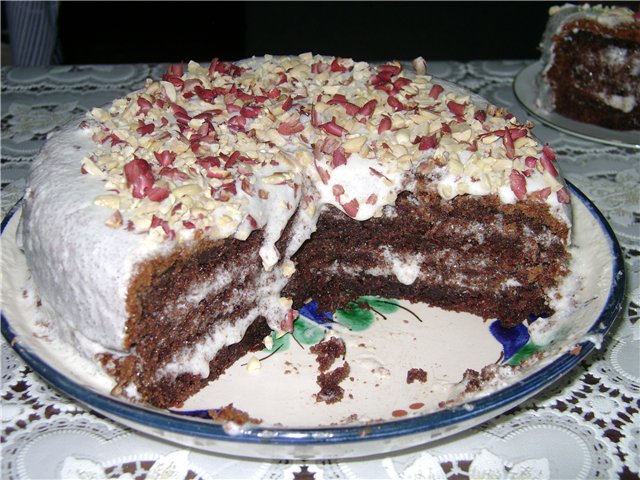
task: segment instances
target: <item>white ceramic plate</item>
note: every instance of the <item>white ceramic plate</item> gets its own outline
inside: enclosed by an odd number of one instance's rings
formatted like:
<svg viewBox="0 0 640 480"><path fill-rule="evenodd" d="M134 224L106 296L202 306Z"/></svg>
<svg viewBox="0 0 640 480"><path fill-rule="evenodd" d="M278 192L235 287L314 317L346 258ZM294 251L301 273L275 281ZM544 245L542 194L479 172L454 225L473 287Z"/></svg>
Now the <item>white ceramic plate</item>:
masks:
<svg viewBox="0 0 640 480"><path fill-rule="evenodd" d="M601 341L620 311L624 287L623 261L618 243L605 220L589 200L571 186L574 209L573 267L579 277L579 291L571 298L577 307L568 315L539 319L519 328L505 331L477 317L392 300L366 299L376 313L363 308L335 314L329 324L309 307L293 332L300 345L289 336L276 340L283 345L276 353L258 352L261 368L253 373L248 370L249 354L215 382L189 400L180 413L125 402L108 394L113 381L89 363L50 339L46 325L39 321L34 299L27 287L29 274L23 255L14 242L20 215L19 204L2 223L2 332L17 352L48 383L87 406L133 428L176 443L213 452L257 458L345 458L385 453L428 443L482 423L519 404L566 374ZM339 335L347 343L347 355L335 365L350 364L350 377L340 384L346 392L343 401L329 405L315 401L317 364L308 347L323 336ZM499 365L499 375L479 393L461 395L463 373L468 369L478 370L489 364ZM240 426L198 417L206 410L222 408L230 403L262 422ZM419 367L428 373L426 382L407 383L407 371ZM516 369L504 365L524 360ZM541 358L533 360L532 353L537 351Z"/></svg>
<svg viewBox="0 0 640 480"><path fill-rule="evenodd" d="M616 146L640 148L640 131L617 131L573 120L554 112L550 112L542 108L538 103L540 88L538 77L543 67L539 61L526 67L519 72L514 81L513 88L516 97L525 108L529 112L545 124L560 131L582 138Z"/></svg>

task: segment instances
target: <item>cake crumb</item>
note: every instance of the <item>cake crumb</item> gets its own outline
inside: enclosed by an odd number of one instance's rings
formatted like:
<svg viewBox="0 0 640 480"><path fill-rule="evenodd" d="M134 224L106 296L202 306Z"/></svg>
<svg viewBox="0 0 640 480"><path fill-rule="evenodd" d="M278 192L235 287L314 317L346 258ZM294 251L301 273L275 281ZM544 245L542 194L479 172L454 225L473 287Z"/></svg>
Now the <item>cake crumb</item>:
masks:
<svg viewBox="0 0 640 480"><path fill-rule="evenodd" d="M417 381L422 383L426 383L428 375L426 371L420 368L411 368L407 373L407 378L406 380L407 384L411 384Z"/></svg>
<svg viewBox="0 0 640 480"><path fill-rule="evenodd" d="M345 424L352 423L358 420L358 418L359 418L357 413L352 413L341 422Z"/></svg>
<svg viewBox="0 0 640 480"><path fill-rule="evenodd" d="M316 359L319 373L315 382L321 387L319 392L314 395L317 402L323 402L329 404L340 402L344 397L344 389L338 385L350 376L350 365L345 360L342 366L338 367L331 371L328 371L337 359L346 357L346 347L345 343L341 338L333 337L312 346L309 351L316 355Z"/></svg>
<svg viewBox="0 0 640 480"><path fill-rule="evenodd" d="M344 395L344 389L338 385L345 379L346 379L350 372L350 365L345 361L342 366L336 368L330 372L323 372L318 375L317 382L321 389L315 396L317 402L323 402L329 404L337 403L343 399Z"/></svg>
<svg viewBox="0 0 640 480"><path fill-rule="evenodd" d="M210 418L213 420L221 422L232 422L241 425L248 423L257 424L261 424L263 420L252 418L248 413L234 407L233 402L228 405L216 410L210 410L207 412Z"/></svg>
<svg viewBox="0 0 640 480"><path fill-rule="evenodd" d="M464 372L462 381L465 386L465 393L471 393L478 392L493 381L510 371L513 371L516 367L508 365L499 366L501 365L490 364L482 368L479 372L472 369L468 369Z"/></svg>
<svg viewBox="0 0 640 480"><path fill-rule="evenodd" d="M310 348L311 353L316 354L316 358L319 365L319 369L321 372L325 372L332 366L336 359L345 357L346 351L346 346L343 340L336 337L332 337L315 345Z"/></svg>

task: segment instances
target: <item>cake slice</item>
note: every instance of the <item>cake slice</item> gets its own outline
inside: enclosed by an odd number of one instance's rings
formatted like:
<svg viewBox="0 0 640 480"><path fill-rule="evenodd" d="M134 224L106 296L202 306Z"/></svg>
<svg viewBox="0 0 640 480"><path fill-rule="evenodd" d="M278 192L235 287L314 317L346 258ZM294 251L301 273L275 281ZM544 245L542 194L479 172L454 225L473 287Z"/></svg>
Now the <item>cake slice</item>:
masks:
<svg viewBox="0 0 640 480"><path fill-rule="evenodd" d="M616 130L640 130L640 16L627 8L585 4L581 6L567 5L550 9L550 16L541 43L543 70L541 74L541 90L540 105L548 111L554 111L571 119Z"/></svg>

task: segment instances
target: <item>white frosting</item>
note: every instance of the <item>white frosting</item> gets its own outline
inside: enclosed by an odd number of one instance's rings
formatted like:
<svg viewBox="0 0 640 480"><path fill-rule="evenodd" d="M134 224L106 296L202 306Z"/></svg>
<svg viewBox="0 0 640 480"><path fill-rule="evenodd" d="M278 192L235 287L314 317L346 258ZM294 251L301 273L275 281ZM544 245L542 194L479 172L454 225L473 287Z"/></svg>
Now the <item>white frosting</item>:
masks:
<svg viewBox="0 0 640 480"><path fill-rule="evenodd" d="M552 36L560 31L563 25L577 19L588 19L593 20L608 28L612 29L620 25L627 24L634 22L634 12L628 8L620 7L616 6L612 7L605 7L586 3L582 5L566 4L559 6L553 6L549 11L550 16L543 39L542 49L550 45Z"/></svg>
<svg viewBox="0 0 640 480"><path fill-rule="evenodd" d="M416 103L409 111L397 111L385 101L387 94L371 87L370 82L377 69L362 62L343 61L350 71L320 77L308 76L309 65L329 59L307 55L282 59L252 59L241 64L248 70L234 82L244 87L259 76L274 76L284 64L289 75L300 74L300 80L289 85L302 130L293 135L281 135L276 130L292 113L284 110L275 122L262 112L245 120L257 138L229 130L229 120L237 113L218 113L213 123L218 139L186 152L183 141L203 125L195 116L214 107L230 107L184 98L181 106L190 114L189 128L180 127L179 113L166 108L140 116L140 101L156 94L165 101L180 102L180 93L170 81L149 82L144 90L117 101L108 109L97 109L78 129L75 123L50 139L34 162L28 182L22 221L23 245L37 290L53 322L61 326L78 349L93 354L100 348L124 353L127 290L140 262L172 251L177 245L192 242L196 231L211 239L246 239L254 230L263 229L265 239L259 253L264 268L256 288L257 306L232 328L222 323L198 344L181 351L159 374L190 371L207 376L209 362L223 346L237 342L258 313L266 317L271 327L278 330L290 313L290 301L279 296L293 268L289 259L313 232L322 209L336 207L358 220L394 213L391 207L400 191L415 189L415 174L436 159L441 163L427 174L445 199L463 194L496 195L505 203L543 193L537 200L546 203L555 216L570 226L570 209L563 180L549 169L554 156L532 137L528 128L501 114L489 112L483 120L473 118L479 109L492 109L483 100L447 83L405 72L395 76L412 80L395 95L404 104ZM154 170L154 187L166 190L166 197L154 201L149 194L133 199L125 166L135 158L143 159ZM379 103L367 122L352 122L340 114L341 106L329 105L331 97L341 93L361 107L373 95ZM412 284L420 274L420 257L399 257L388 249L384 254L389 269L403 284ZM195 285L175 308L196 304L233 281L232 273ZM348 133L338 137L313 124L310 102L324 115L338 116L336 122L349 126ZM171 166L181 170L182 178L162 176L154 155L165 150L178 152ZM208 70L192 63L182 79L225 86L231 77L207 78ZM246 158L232 165L200 170L197 161L207 157L228 158L237 150ZM343 164L321 149L335 139L349 154ZM291 221L291 240L285 252L278 252L274 246ZM420 150L416 138L437 135L437 144ZM428 95L434 84L445 88L436 102ZM154 123L153 134L135 132L145 122ZM389 117L392 127L379 134L377 125ZM104 136L115 135L126 143L113 146ZM505 131L515 136L511 158ZM267 101L263 104L275 112L279 105ZM362 147L348 150L363 138ZM465 113L453 114L457 104ZM312 102L322 94L324 102Z"/></svg>
<svg viewBox="0 0 640 480"><path fill-rule="evenodd" d="M392 164L383 162L378 159L372 160L363 158L358 154L354 154L349 159L348 165L342 165L334 169L327 184L319 182L316 186L324 203L343 209L343 205L356 199L360 207L354 218L358 220L366 220L376 215L381 215L382 207L394 203L397 193L403 186L404 176L395 174ZM333 188L338 185L342 186L345 193L338 196L333 194ZM372 168L381 173L380 177L371 174ZM375 192L376 196L374 201L368 202L369 197Z"/></svg>
<svg viewBox="0 0 640 480"><path fill-rule="evenodd" d="M149 242L145 236L134 235L124 230L106 228L104 224L112 212L94 204L93 198L104 193L103 183L99 179L86 177L80 173L80 162L94 147L90 131L68 128L50 139L40 154L34 161L25 195L22 225L22 242L39 295L57 322L62 322L69 329L111 350L122 351L126 319L125 298L135 265L142 260L168 251L172 245Z"/></svg>

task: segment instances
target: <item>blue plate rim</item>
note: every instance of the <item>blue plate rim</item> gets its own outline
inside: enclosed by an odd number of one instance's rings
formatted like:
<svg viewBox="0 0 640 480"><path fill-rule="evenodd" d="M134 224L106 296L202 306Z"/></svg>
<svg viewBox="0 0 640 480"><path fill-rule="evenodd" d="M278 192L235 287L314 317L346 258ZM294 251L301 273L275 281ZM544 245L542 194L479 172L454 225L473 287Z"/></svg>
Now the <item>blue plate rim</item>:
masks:
<svg viewBox="0 0 640 480"><path fill-rule="evenodd" d="M0 313L2 334L9 344L26 363L51 386L90 408L126 425L139 425L175 434L222 442L282 445L310 445L364 442L425 433L469 421L492 412L501 413L507 408L518 404L552 384L586 357L596 346L591 340L584 340L578 353L565 353L539 371L501 390L457 406L418 416L372 424L352 426L309 428L244 427L232 434L226 432L223 424L176 414L169 411L125 402L110 396L92 391L56 371L19 341L3 309ZM567 182L569 189L599 222L608 241L613 259L612 279L607 302L587 333L605 336L622 310L626 279L622 250L612 228L597 207L573 184ZM3 220L0 229L0 237L13 216L21 207L21 199L12 208Z"/></svg>

